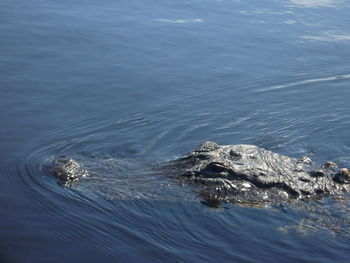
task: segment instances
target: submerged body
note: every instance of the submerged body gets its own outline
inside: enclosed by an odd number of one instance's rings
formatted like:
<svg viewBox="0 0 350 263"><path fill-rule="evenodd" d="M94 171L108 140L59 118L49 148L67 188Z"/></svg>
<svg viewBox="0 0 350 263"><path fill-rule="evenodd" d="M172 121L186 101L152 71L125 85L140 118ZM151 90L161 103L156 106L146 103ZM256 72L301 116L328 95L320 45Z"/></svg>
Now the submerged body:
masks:
<svg viewBox="0 0 350 263"><path fill-rule="evenodd" d="M227 145L221 146L212 142L204 142L193 151L179 158L153 168L158 174L162 174L170 179L175 179L195 186L198 193L204 200L220 202L224 201L238 203L279 203L286 200L297 199L320 198L326 195L337 195L350 191L350 172L345 168L339 169L334 162L327 162L318 168L309 158L305 157L297 159L275 153L253 145ZM60 184L69 185L83 177L89 176L89 172L84 169L75 160L65 157L56 159L53 163L52 172L57 178Z"/></svg>

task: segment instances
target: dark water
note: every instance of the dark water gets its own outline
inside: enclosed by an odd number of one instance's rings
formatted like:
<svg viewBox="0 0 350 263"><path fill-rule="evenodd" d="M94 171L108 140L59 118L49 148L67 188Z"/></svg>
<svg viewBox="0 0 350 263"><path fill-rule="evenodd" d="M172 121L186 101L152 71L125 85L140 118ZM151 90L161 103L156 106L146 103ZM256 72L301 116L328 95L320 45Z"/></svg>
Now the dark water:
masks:
<svg viewBox="0 0 350 263"><path fill-rule="evenodd" d="M159 186L157 177L144 171L150 164L172 159L191 150L202 141L212 140L221 144L255 144L277 152L297 157L305 155L318 161L333 160L344 166L350 165L350 5L348 1L334 0L252 0L106 1L0 0L0 203L0 262L350 262L350 203L346 197L342 200L325 199L313 204L300 203L293 209L289 207L253 208L225 204L217 209L207 207L186 187L175 192L164 182ZM49 158L58 155L72 156L82 161L92 160L101 173L99 178L79 184L72 188L61 187L41 168Z"/></svg>

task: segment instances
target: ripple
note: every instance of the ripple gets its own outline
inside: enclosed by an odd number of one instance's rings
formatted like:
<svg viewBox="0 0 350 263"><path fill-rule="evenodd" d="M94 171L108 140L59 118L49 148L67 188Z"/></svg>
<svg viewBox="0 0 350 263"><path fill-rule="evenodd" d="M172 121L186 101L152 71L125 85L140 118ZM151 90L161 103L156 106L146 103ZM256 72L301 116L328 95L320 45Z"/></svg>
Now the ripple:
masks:
<svg viewBox="0 0 350 263"><path fill-rule="evenodd" d="M305 80L291 83L286 84L282 85L278 85L260 89L255 89L255 91L260 92L265 92L270 91L287 88L291 87L296 86L313 83L329 81L334 81L339 80L350 79L350 74L346 74L344 75L340 75L322 78L318 78Z"/></svg>
<svg viewBox="0 0 350 263"><path fill-rule="evenodd" d="M53 262L59 259L64 262L221 262L270 262L272 257L277 262L326 261L347 262L349 242L349 203L345 199L343 208L339 209L339 202L309 204L314 210L293 207L257 209L226 204L218 209L210 208L200 203L190 187L160 179L163 175L152 171L152 166L185 153L204 140L212 140L222 144L252 143L293 156L308 155L320 160L333 160L348 166L350 153L349 132L350 128L348 76L344 69L348 68L347 54L348 34L347 8L338 8L344 1L319 0L249 1L210 1L106 1L98 6L91 1L57 1L53 4L47 1L31 1L23 8L24 1L5 0L1 10L5 30L2 44L4 71L2 83L2 151L6 163L13 161L2 174L4 206L1 252L12 256L13 262ZM51 159L62 154L74 158L95 174L70 188L60 187L47 169ZM277 232L275 228L287 225L289 234ZM185 29L191 26L196 26L196 33ZM270 93L260 88L273 88ZM253 24L246 20L265 23ZM85 112L96 112L87 117ZM50 127L59 127L48 132Z"/></svg>
<svg viewBox="0 0 350 263"><path fill-rule="evenodd" d="M198 199L189 187L183 187L177 182L169 180L165 174L154 171L152 167L162 160L169 159L169 156L157 157L163 154L159 144L170 147L162 142L167 142L174 132L179 132L178 126L168 127L155 133L149 132L159 125L159 115L155 118L149 117L158 107L151 107L141 112L124 118L99 120L93 115L83 119L67 122L66 126L51 132L47 136L27 147L17 159L16 163L8 172L11 183L20 191L24 191L30 198L38 201L56 196L57 200L67 198L79 200L86 196L88 200L97 197L107 200L116 199L120 200L139 199L162 200L182 200L192 201ZM77 160L92 174L71 188L66 189L57 185L54 178L48 171L51 160L58 156L68 156ZM58 209L58 204L49 202L53 209ZM188 133L201 127L194 127L183 133Z"/></svg>
<svg viewBox="0 0 350 263"><path fill-rule="evenodd" d="M302 7L314 8L319 7L333 7L337 6L340 2L339 0L290 0L291 3L297 6Z"/></svg>
<svg viewBox="0 0 350 263"><path fill-rule="evenodd" d="M316 35L312 36L313 35L307 36L300 36L300 38L310 40L328 42L332 42L345 41L349 41L350 39L350 34L346 33L328 32L324 32L324 33L320 35Z"/></svg>
<svg viewBox="0 0 350 263"><path fill-rule="evenodd" d="M307 120L294 118L286 111L273 112L267 109L246 112L232 116L232 112L226 108L221 111L227 114L215 114L211 111L189 107L193 110L192 115L186 115L187 103L179 105L184 109L182 113L178 111L179 99L142 108L133 114L122 117L112 114L105 118L95 115L69 121L65 126L51 132L26 147L13 170L9 172L13 185L27 196L32 215L25 217L26 222L32 226L37 226L35 233L40 236L48 236L51 241L62 245L69 240L70 247L66 248L67 253L76 250L83 251L87 248L96 255L130 258L139 259L141 253L150 253L147 258L153 262L166 261L170 258L179 261L205 259L209 248L211 257L224 262L228 257L236 262L267 258L266 250L272 253L276 250L286 253L291 247L297 251L307 248L309 240L318 240L326 234L347 238L348 206L346 201L342 210L334 204L327 206L321 203L319 212L307 213L308 206L262 209L247 208L230 205L217 209L209 208L201 204L189 186L182 187L168 180L160 180L161 175L152 173L149 169L153 165L173 157L184 152L186 148L192 149L199 139L212 134L236 131L237 140L247 138L247 134L240 136L241 127L248 127L251 131L258 120L266 124L257 127L265 136L260 136L253 132L251 140L256 139L255 143L273 148L292 139L298 140L300 131L293 131L291 127L308 125L314 128L319 127L313 123L308 124ZM45 172L45 167L52 156L67 155L75 158L97 174L80 182L70 189L59 186L51 175ZM260 255L251 256L250 246L254 246ZM270 134L263 129L270 125L274 128L274 132ZM191 97L180 100L192 101ZM229 143L233 143L234 138L229 138ZM276 115L280 125L276 125ZM184 120L175 122L174 118ZM322 246L328 253L329 248ZM221 115L219 125L217 119ZM332 210L336 215L329 214Z"/></svg>
<svg viewBox="0 0 350 263"><path fill-rule="evenodd" d="M157 21L162 22L181 24L184 23L202 23L203 21L204 20L199 18L183 19L163 19L159 18L158 20L157 18Z"/></svg>

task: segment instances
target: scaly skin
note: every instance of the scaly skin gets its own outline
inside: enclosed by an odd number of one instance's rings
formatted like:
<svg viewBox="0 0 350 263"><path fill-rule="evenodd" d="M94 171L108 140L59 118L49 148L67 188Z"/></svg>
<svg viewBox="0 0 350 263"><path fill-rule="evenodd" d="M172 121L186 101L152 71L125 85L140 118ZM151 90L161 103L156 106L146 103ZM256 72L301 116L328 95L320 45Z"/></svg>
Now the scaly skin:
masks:
<svg viewBox="0 0 350 263"><path fill-rule="evenodd" d="M177 159L155 168L157 172L162 171L169 176L198 187L198 192L206 201L225 201L237 203L259 204L266 203L279 203L286 200L299 199L319 198L323 196L341 194L350 190L350 173L347 168L339 169L334 162L327 162L320 167L315 166L307 156L297 159L271 152L253 145L233 145L221 146L212 142L204 142L193 151ZM75 160L61 156L53 162L51 171L57 178L59 183L68 186L83 177L88 176L88 172L79 165Z"/></svg>
<svg viewBox="0 0 350 263"><path fill-rule="evenodd" d="M69 186L76 182L81 178L88 176L89 173L84 169L81 166L78 162L73 159L66 157L59 157L53 161L51 171L53 175L57 178L58 183L62 185Z"/></svg>
<svg viewBox="0 0 350 263"><path fill-rule="evenodd" d="M296 199L317 198L327 195L334 195L341 194L350 190L350 172L345 168L339 169L334 162L327 162L320 167L316 167L309 158L305 157L297 159L271 152L253 145L234 145L220 146L212 142L204 142L193 151L166 165L167 169L173 169L173 173L179 178L191 183L197 184L201 186L200 194L207 200L213 200L246 203L280 202L284 200Z"/></svg>

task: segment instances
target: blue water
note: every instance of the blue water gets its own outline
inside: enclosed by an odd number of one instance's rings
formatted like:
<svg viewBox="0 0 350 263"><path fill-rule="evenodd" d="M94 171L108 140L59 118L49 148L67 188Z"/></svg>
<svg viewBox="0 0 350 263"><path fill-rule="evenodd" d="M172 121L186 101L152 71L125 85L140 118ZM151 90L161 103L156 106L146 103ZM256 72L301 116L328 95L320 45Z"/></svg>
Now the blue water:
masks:
<svg viewBox="0 0 350 263"><path fill-rule="evenodd" d="M9 262L277 262L350 262L350 203L348 195L341 200L326 199L313 203L300 203L294 207L243 207L224 203L218 208L207 207L190 189L178 187L175 193L157 185L157 177L142 172L151 164L173 159L191 150L204 140L211 140L221 144L255 144L273 151L297 157L305 155L319 162L334 160L341 166L350 165L350 3L342 0L210 0L148 1L34 0L0 0L0 211L0 262ZM82 161L110 162L108 167L102 166L100 177L93 181L88 180L71 188L60 187L42 168L49 157L67 154Z"/></svg>

